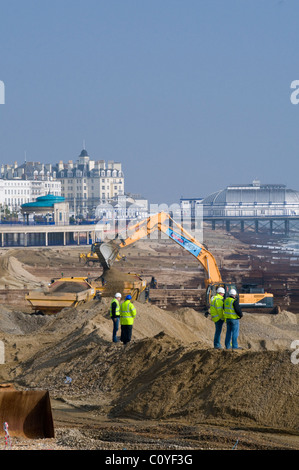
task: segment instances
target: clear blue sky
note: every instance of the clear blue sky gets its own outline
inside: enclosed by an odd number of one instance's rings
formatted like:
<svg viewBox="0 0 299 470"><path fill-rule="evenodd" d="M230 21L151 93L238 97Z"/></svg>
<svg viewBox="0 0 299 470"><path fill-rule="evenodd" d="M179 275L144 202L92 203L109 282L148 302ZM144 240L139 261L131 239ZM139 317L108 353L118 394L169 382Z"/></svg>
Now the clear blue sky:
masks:
<svg viewBox="0 0 299 470"><path fill-rule="evenodd" d="M86 148L92 158L121 161L125 172L127 192L140 193L154 203L176 203L180 197L205 196L229 184L246 183L258 178L263 183L282 183L299 191L299 107L290 102L290 82L299 79L299 0L8 0L0 0L0 80L5 83L5 104L0 106L0 163L23 162L25 149L28 161L52 162L76 160L86 140Z"/></svg>

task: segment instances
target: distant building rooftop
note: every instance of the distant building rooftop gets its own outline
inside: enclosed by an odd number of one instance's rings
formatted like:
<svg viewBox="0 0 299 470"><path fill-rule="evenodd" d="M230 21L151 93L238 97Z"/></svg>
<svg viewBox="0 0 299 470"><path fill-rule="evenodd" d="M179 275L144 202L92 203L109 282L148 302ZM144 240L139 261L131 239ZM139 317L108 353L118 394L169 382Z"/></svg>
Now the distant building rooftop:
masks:
<svg viewBox="0 0 299 470"><path fill-rule="evenodd" d="M224 206L228 204L299 204L299 192L291 189L286 188L286 186L282 184L262 184L257 181L255 181L251 184L231 185L224 189L211 194L203 199L202 204L206 206L209 205L217 205Z"/></svg>

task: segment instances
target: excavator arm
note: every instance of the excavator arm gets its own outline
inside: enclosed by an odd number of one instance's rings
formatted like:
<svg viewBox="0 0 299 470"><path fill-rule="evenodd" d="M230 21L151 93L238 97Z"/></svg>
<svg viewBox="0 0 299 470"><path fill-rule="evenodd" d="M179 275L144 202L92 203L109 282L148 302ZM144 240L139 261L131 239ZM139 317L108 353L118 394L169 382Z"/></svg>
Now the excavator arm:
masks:
<svg viewBox="0 0 299 470"><path fill-rule="evenodd" d="M220 285L225 288L228 293L231 287L236 288L235 284L230 284L222 281L221 275L214 256L200 243L184 229L181 225L177 223L165 212L160 212L130 227L127 238L120 237L109 243L95 243L94 248L104 269L109 269L116 258L119 258L119 250L134 243L139 240L146 237L149 238L152 233L157 230L164 233L171 239L190 253L197 259L202 266L205 272L206 300L206 305L209 306L211 297L216 293L216 288ZM250 308L269 308L273 309L270 313L278 313L278 306L273 307L273 294L261 292L262 293L239 293L239 299L240 305Z"/></svg>
<svg viewBox="0 0 299 470"><path fill-rule="evenodd" d="M150 237L151 233L157 230L167 235L171 239L190 253L198 260L204 269L206 277L205 282L206 286L216 283L222 282L221 275L214 257L207 249L185 230L181 225L177 223L165 212L160 212L130 227L128 235L125 239L120 237L120 244L117 245L115 240L111 243L101 243L95 244L95 251L99 257L104 268L109 268L118 254L120 248L128 246L145 237Z"/></svg>

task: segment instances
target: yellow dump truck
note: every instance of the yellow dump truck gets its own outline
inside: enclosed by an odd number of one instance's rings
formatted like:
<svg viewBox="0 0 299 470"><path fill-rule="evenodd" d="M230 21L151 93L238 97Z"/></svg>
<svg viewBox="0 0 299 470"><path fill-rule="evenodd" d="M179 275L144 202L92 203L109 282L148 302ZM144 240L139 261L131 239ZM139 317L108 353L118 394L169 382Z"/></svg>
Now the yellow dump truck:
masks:
<svg viewBox="0 0 299 470"><path fill-rule="evenodd" d="M34 313L41 313L47 315L58 313L63 309L69 307L76 307L94 299L98 299L102 297L113 297L116 292L121 292L123 296L130 294L133 300L138 300L144 303L148 298L148 293L147 282L136 274L114 272L114 269L104 273L99 278L93 279L85 277L64 277L51 281L51 283L46 291L37 290L31 291L24 297L31 306Z"/></svg>
<svg viewBox="0 0 299 470"><path fill-rule="evenodd" d="M96 289L96 295L100 295L102 297L114 297L116 292L120 292L123 297L129 294L131 295L133 300L137 300L141 302L146 302L148 298L149 294L149 289L146 280L142 279L138 274L134 273L122 273L113 269L111 269L103 272L102 276L93 281L90 281L92 286Z"/></svg>
<svg viewBox="0 0 299 470"><path fill-rule="evenodd" d="M55 314L67 307L75 307L91 300L95 297L96 292L94 287L88 282L87 278L81 277L63 277L59 279L53 280L46 291L41 291L37 290L31 291L24 297L32 307L33 311L37 313L38 312L45 314Z"/></svg>

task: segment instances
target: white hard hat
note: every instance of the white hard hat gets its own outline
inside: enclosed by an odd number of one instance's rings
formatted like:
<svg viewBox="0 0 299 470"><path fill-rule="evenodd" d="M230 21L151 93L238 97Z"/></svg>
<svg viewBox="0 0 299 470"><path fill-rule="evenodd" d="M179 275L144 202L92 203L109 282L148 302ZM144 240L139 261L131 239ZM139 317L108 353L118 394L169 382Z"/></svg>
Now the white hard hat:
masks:
<svg viewBox="0 0 299 470"><path fill-rule="evenodd" d="M231 289L229 292L229 295L237 295L237 291L235 289Z"/></svg>
<svg viewBox="0 0 299 470"><path fill-rule="evenodd" d="M225 289L223 287L219 287L217 290L217 293L220 293L225 294Z"/></svg>
<svg viewBox="0 0 299 470"><path fill-rule="evenodd" d="M115 298L119 298L117 297L121 298L123 296L119 293L116 293L115 296Z"/></svg>

